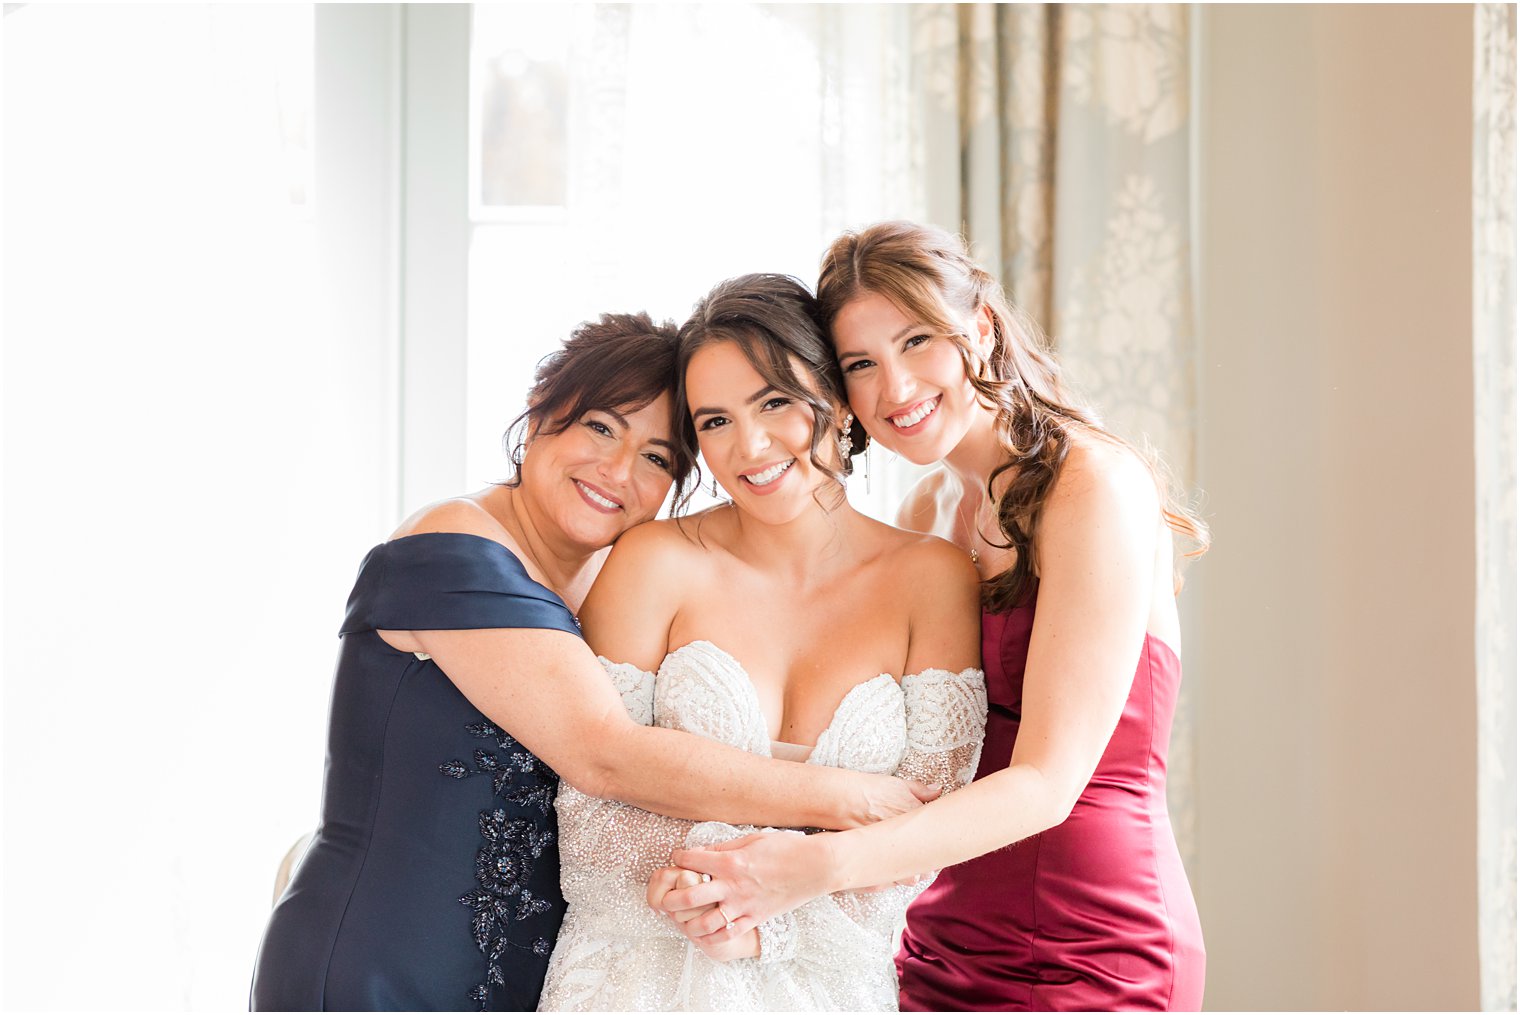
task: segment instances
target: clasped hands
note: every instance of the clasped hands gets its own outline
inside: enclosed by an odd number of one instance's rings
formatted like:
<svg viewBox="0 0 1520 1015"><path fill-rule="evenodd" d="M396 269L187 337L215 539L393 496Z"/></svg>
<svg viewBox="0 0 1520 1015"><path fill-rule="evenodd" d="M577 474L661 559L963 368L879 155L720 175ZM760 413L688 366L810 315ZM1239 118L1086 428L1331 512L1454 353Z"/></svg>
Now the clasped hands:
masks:
<svg viewBox="0 0 1520 1015"><path fill-rule="evenodd" d="M756 832L702 849L673 849L670 865L656 870L647 884L646 901L656 913L671 917L684 935L714 961L759 957L761 950L758 926L768 917L783 913L828 889L817 882L813 838L795 832Z"/></svg>
<svg viewBox="0 0 1520 1015"><path fill-rule="evenodd" d="M684 868L671 866L657 869L651 876L647 889L647 901L656 912L670 917L685 936L710 958L723 963L738 958L754 958L760 954L759 932L754 926L741 934L737 932L737 924L730 921L718 902L710 902L679 909L668 909L667 905L679 904L679 899L666 900L672 895L711 882L711 876Z"/></svg>
<svg viewBox="0 0 1520 1015"><path fill-rule="evenodd" d="M812 898L829 893L827 863L816 863L815 848L825 847L829 834L806 836L781 832L758 832L704 849L674 849L670 866L655 869L647 884L646 901L654 912L670 917L688 940L714 961L759 957L761 950L758 926L767 918L789 911ZM908 877L894 884L911 887L930 875ZM894 886L889 884L863 890L876 891Z"/></svg>

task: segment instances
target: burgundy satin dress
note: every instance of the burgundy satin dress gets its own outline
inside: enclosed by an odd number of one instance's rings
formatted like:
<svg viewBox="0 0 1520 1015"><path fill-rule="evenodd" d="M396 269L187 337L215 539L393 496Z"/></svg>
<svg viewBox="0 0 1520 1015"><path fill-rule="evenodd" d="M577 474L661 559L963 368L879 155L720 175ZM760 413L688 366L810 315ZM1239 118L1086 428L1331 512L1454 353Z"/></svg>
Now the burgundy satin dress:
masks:
<svg viewBox="0 0 1520 1015"><path fill-rule="evenodd" d="M1066 822L1028 839L945 870L910 908L898 960L902 1010L1199 1010L1203 998L1205 957L1199 918L1170 824L1165 791L1166 757L1180 677L1180 661L1165 643L1147 634L1122 717L1092 779ZM1031 604L1003 614L983 614L983 657L990 711L977 779L1007 766L1019 728L1023 679L1034 614Z"/></svg>

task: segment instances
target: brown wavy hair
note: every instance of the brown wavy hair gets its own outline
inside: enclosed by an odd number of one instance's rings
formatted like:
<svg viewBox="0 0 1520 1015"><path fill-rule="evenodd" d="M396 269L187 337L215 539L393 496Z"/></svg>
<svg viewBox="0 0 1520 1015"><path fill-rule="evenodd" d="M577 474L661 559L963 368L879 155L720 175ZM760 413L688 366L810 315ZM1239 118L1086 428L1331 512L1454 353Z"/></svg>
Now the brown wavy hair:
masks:
<svg viewBox="0 0 1520 1015"><path fill-rule="evenodd" d="M1000 283L971 259L962 238L935 227L893 220L841 235L823 256L817 293L824 326L830 330L844 305L866 293L884 295L909 316L933 328L956 345L979 403L994 413L996 435L1006 459L988 477L986 495L996 501L999 530L1016 557L1012 568L983 582L983 601L990 610L1005 610L1030 601L1034 593L1033 536L1050 493L1071 448L1073 431L1079 430L1131 449L1148 465L1156 481L1166 524L1194 544L1185 557L1198 557L1207 550L1210 540L1207 526L1172 492L1166 467L1155 454L1140 449L1110 432L1066 389L1059 364L1034 321L1007 300ZM986 308L992 323L992 348L984 358L958 324ZM1011 478L1000 499L993 496L994 483L1006 472Z"/></svg>
<svg viewBox="0 0 1520 1015"><path fill-rule="evenodd" d="M702 348L720 342L734 342L769 386L809 407L812 413L810 461L815 468L842 484L852 469L852 457L864 450L869 439L858 419L849 428L850 449L837 469L823 452L825 442L836 438L835 408L847 406L842 373L821 321L816 300L803 283L790 275L757 272L720 282L696 304L689 319L680 328L676 363L677 401L682 409L681 441L687 454L694 458L698 450L696 430L687 409L686 372L693 355ZM793 364L794 356L818 385L810 387Z"/></svg>

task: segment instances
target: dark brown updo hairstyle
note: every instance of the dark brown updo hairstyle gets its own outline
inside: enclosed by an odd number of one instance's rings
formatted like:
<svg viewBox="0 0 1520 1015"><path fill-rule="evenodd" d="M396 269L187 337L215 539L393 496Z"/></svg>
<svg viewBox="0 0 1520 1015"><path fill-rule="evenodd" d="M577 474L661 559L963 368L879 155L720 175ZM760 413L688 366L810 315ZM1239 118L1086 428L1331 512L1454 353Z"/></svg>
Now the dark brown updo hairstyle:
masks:
<svg viewBox="0 0 1520 1015"><path fill-rule="evenodd" d="M599 320L581 323L557 350L539 362L528 398L528 408L511 423L504 437L514 475L501 485L519 486L526 445L534 436L554 436L566 430L588 412L615 410L625 415L643 409L663 394L671 395L672 450L670 467L677 504L687 495L686 486L696 459L682 435L690 426L689 417L675 391L678 331L673 322L654 323L646 312L631 314L603 314Z"/></svg>
<svg viewBox="0 0 1520 1015"><path fill-rule="evenodd" d="M1136 451L1156 479L1166 525L1194 543L1185 556L1199 557L1209 546L1208 527L1171 493L1165 468L1158 459L1105 430L1090 411L1079 405L1066 389L1057 360L1046 347L1041 332L1028 316L1009 303L998 281L971 260L962 239L936 227L895 220L841 235L823 256L819 281L819 307L825 328L830 330L845 304L864 294L875 292L955 344L980 403L995 414L995 430L1006 460L988 476L987 495L992 498L994 482L1007 471L1013 475L997 506L998 527L1017 557L1011 569L984 582L983 597L988 609L1003 610L1028 602L1034 590L1032 540L1044 505L1071 447L1071 431L1079 429ZM986 307L993 325L993 347L985 359L962 331L964 321Z"/></svg>
<svg viewBox="0 0 1520 1015"><path fill-rule="evenodd" d="M695 352L707 346L726 341L735 343L771 388L810 407L813 414L810 459L814 467L841 482L851 472L851 457L865 449L868 438L858 419L850 426L850 454L838 469L819 454L836 430L836 412L847 405L842 372L821 324L818 303L800 280L783 274L761 273L741 276L720 283L697 303L690 317L680 329L677 359L677 400L682 409L682 445L694 457L697 450L696 430L687 410L685 372ZM810 377L800 377L790 357L801 359Z"/></svg>

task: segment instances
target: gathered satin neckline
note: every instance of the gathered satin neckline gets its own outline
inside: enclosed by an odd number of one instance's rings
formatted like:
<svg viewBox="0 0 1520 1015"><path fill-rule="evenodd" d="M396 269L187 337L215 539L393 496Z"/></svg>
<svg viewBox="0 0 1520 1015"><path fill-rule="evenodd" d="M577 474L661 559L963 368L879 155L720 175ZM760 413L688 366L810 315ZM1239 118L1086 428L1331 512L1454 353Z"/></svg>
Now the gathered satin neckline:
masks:
<svg viewBox="0 0 1520 1015"><path fill-rule="evenodd" d="M506 554L522 572L524 579L546 592L573 614L559 593L533 578L520 557L507 545L497 540L472 533L445 531L416 533L391 539L379 544L376 548L388 547L405 541L437 536L461 538L483 542Z"/></svg>

